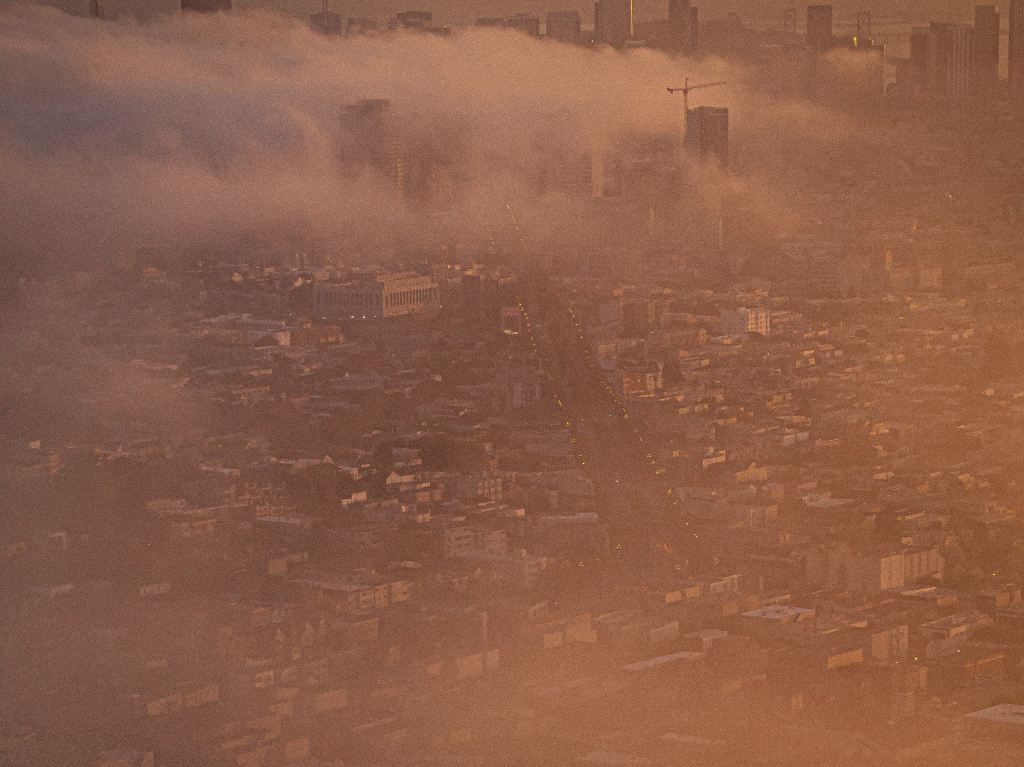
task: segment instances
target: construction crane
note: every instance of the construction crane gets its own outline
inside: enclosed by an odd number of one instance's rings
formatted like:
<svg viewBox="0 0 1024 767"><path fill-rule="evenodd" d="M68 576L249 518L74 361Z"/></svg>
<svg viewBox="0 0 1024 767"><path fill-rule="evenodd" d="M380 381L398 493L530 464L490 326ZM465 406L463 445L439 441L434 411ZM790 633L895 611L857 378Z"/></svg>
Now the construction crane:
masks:
<svg viewBox="0 0 1024 767"><path fill-rule="evenodd" d="M720 81L690 85L688 78L685 78L683 87L668 87L667 90L670 94L682 93L684 98L684 136L686 131L685 124L686 116L689 111L689 93L694 90L725 85L726 81Z"/></svg>
<svg viewBox="0 0 1024 767"><path fill-rule="evenodd" d="M684 98L683 140L685 145L688 139L689 93L694 90L725 85L726 81L719 81L689 85L689 78L684 78L684 87L667 87L669 94L682 93ZM718 205L718 233L717 242L719 251L724 250L724 220L722 200L719 196Z"/></svg>

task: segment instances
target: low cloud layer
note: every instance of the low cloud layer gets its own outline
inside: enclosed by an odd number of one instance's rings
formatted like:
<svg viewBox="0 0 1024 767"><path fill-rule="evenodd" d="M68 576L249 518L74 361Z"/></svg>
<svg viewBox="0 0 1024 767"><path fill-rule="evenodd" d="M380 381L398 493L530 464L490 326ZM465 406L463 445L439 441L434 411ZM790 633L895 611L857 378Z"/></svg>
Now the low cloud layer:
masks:
<svg viewBox="0 0 1024 767"><path fill-rule="evenodd" d="M799 101L780 101L745 86L755 78L719 61L686 62L653 51L595 52L497 31L470 29L446 39L414 34L333 40L313 33L299 20L256 10L217 17L166 16L144 23L124 18L103 23L35 5L12 5L0 11L0 161L6 177L0 191L4 257L16 263L89 264L144 245L183 245L292 227L335 241L348 240L373 248L400 237L425 237L437 232L374 176L343 177L336 167L340 107L362 98L389 98L407 135L431 137L441 144L456 136L467 192L447 218L457 227L493 226L506 200L528 184L522 170L546 152L587 151L595 142L627 132L680 130L681 100L667 95L664 87L685 77L730 80L707 101L732 107L735 139L754 173L743 183L756 186L766 156L785 156L786 149L845 141L857 129L845 118Z"/></svg>

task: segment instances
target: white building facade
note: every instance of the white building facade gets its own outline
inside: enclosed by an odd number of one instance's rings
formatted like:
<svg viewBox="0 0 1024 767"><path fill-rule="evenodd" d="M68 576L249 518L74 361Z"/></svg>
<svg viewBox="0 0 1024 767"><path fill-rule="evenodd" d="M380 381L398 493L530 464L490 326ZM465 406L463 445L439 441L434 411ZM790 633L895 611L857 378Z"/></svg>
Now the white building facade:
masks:
<svg viewBox="0 0 1024 767"><path fill-rule="evenodd" d="M327 283L314 285L314 314L323 317L361 319L373 319L432 312L440 309L440 292L438 284L431 278L411 273L383 273L343 283Z"/></svg>

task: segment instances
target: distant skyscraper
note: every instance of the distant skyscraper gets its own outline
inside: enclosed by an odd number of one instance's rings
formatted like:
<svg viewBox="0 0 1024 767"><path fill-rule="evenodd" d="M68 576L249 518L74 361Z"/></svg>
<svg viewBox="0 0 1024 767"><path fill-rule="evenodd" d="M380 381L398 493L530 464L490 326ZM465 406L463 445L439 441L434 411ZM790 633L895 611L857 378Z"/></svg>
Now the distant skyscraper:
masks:
<svg viewBox="0 0 1024 767"><path fill-rule="evenodd" d="M89 5L89 15L93 18L106 18L106 0L90 0Z"/></svg>
<svg viewBox="0 0 1024 767"><path fill-rule="evenodd" d="M916 27L911 29L910 40L910 53L908 67L908 83L915 95L922 95L927 83L928 59L929 40L931 31L928 27Z"/></svg>
<svg viewBox="0 0 1024 767"><path fill-rule="evenodd" d="M432 12L428 11L414 11L406 11L397 13L394 22L394 26L404 29L413 29L424 30L429 29L432 25Z"/></svg>
<svg viewBox="0 0 1024 767"><path fill-rule="evenodd" d="M633 5L632 0L598 0L595 4L595 38L597 42L620 48L633 36Z"/></svg>
<svg viewBox="0 0 1024 767"><path fill-rule="evenodd" d="M863 38L869 39L872 35L872 19L870 11L862 11L857 13L856 24L856 34L858 39Z"/></svg>
<svg viewBox="0 0 1024 767"><path fill-rule="evenodd" d="M687 111L686 146L703 161L714 161L720 169L727 170L729 163L729 114L727 108L704 106Z"/></svg>
<svg viewBox="0 0 1024 767"><path fill-rule="evenodd" d="M526 13L517 13L512 16L507 18L505 24L506 28L517 30L535 37L540 37L540 20L538 16Z"/></svg>
<svg viewBox="0 0 1024 767"><path fill-rule="evenodd" d="M1008 60L1008 74L1011 91L1016 94L1024 94L1024 0L1010 0L1009 11L1009 37Z"/></svg>
<svg viewBox="0 0 1024 767"><path fill-rule="evenodd" d="M696 7L691 7L690 12L690 49L696 51L699 46L699 9Z"/></svg>
<svg viewBox="0 0 1024 767"><path fill-rule="evenodd" d="M670 43L673 50L685 52L691 50L691 9L689 0L668 0L668 20Z"/></svg>
<svg viewBox="0 0 1024 767"><path fill-rule="evenodd" d="M343 107L341 115L341 158L343 170L356 174L361 167L368 165L390 181L398 192L405 193L407 154L406 146L399 132L390 102L385 99L363 99L354 104Z"/></svg>
<svg viewBox="0 0 1024 767"><path fill-rule="evenodd" d="M231 0L181 0L181 7L182 11L206 12L207 13L231 10L232 5Z"/></svg>
<svg viewBox="0 0 1024 767"><path fill-rule="evenodd" d="M962 24L932 23L929 30L927 54L926 89L930 96L941 98L964 98L969 94L973 64L973 29Z"/></svg>
<svg viewBox="0 0 1024 767"><path fill-rule="evenodd" d="M784 32L791 35L797 35L797 10L794 8L789 8L784 11L783 28Z"/></svg>
<svg viewBox="0 0 1024 767"><path fill-rule="evenodd" d="M313 29L324 34L341 34L343 30L343 24L342 17L338 14L330 11L328 7L328 0L323 0L321 12L310 16L310 24Z"/></svg>
<svg viewBox="0 0 1024 767"><path fill-rule="evenodd" d="M581 39L581 20L578 11L552 11L547 14L546 21L546 36L550 39L565 43L574 44L579 43Z"/></svg>
<svg viewBox="0 0 1024 767"><path fill-rule="evenodd" d="M833 44L832 24L833 10L831 5L809 5L807 9L807 46L816 51L825 51L831 48Z"/></svg>
<svg viewBox="0 0 1024 767"><path fill-rule="evenodd" d="M1000 16L995 5L980 5L975 7L974 58L974 81L979 88L990 89L997 83L999 70L1000 28Z"/></svg>
<svg viewBox="0 0 1024 767"><path fill-rule="evenodd" d="M928 77L928 39L933 32L927 27L914 27L910 32L910 69L915 85L923 88Z"/></svg>

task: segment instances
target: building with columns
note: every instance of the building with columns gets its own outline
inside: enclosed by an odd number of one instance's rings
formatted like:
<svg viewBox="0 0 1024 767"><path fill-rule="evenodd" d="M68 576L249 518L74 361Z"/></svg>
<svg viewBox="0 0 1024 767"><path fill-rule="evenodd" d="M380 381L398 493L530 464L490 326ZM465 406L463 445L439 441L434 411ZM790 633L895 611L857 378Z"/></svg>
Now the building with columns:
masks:
<svg viewBox="0 0 1024 767"><path fill-rule="evenodd" d="M438 284L430 277L425 277L409 272L385 272L385 273L362 275L350 281L335 283L322 283L314 286L314 315L322 317L360 319L374 319L433 312L440 308L440 294Z"/></svg>

